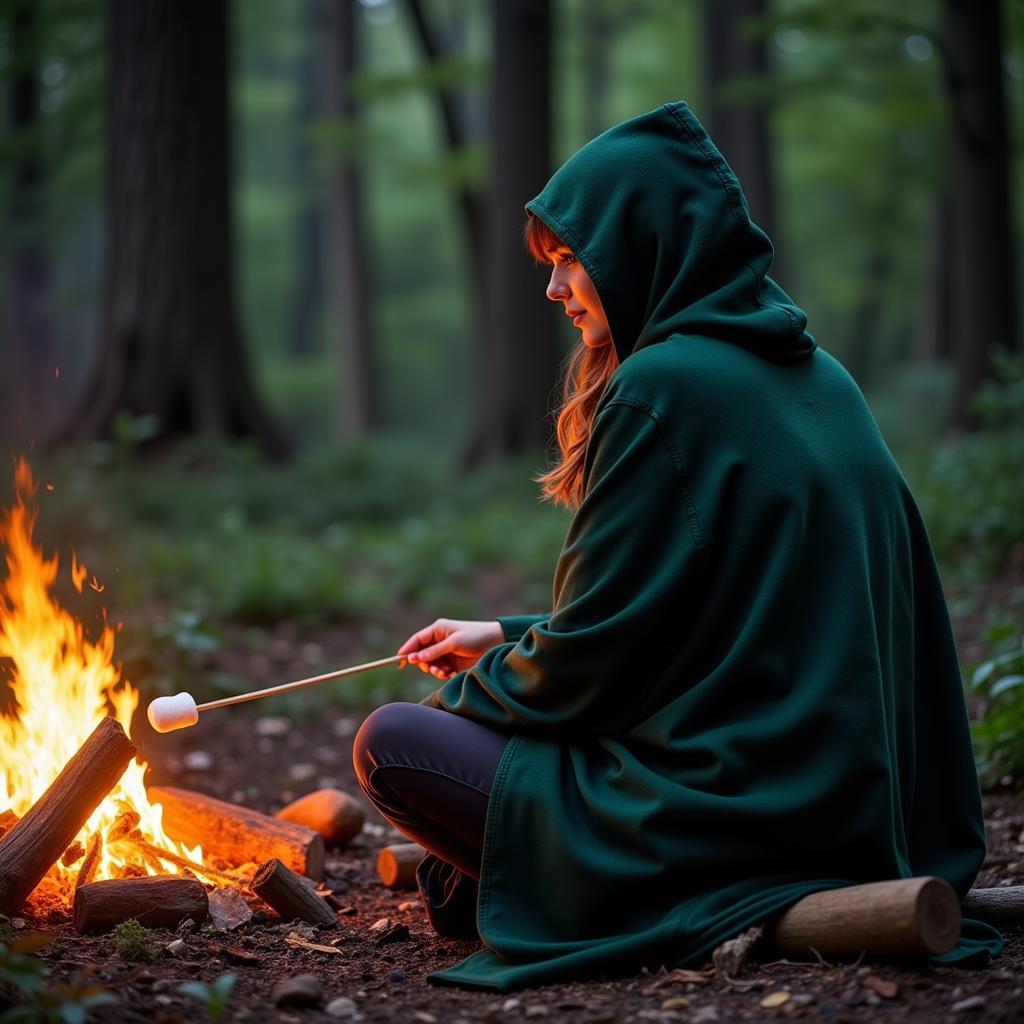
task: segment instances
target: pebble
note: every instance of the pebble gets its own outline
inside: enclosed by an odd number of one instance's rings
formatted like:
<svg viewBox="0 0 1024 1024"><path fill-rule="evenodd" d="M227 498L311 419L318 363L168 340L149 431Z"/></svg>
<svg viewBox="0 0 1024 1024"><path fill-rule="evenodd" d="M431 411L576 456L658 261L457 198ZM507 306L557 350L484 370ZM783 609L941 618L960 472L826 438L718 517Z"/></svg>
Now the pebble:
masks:
<svg viewBox="0 0 1024 1024"><path fill-rule="evenodd" d="M195 920L190 917L183 920L176 929L176 933L179 935L187 935L196 931L197 927Z"/></svg>
<svg viewBox="0 0 1024 1024"><path fill-rule="evenodd" d="M26 926L26 921L19 917L10 918L10 925L13 930L23 930Z"/></svg>
<svg viewBox="0 0 1024 1024"><path fill-rule="evenodd" d="M549 1015L550 1011L548 1007L540 1004L530 1004L525 1007L525 1013L527 1018L535 1018Z"/></svg>
<svg viewBox="0 0 1024 1024"><path fill-rule="evenodd" d="M301 782L312 778L316 775L318 770L316 766L312 764L299 762L291 765L289 769L289 776L294 781Z"/></svg>
<svg viewBox="0 0 1024 1024"><path fill-rule="evenodd" d="M340 996L331 1000L325 1008L325 1013L329 1016L335 1018L345 1018L354 1019L361 1016L358 1012L357 1004L351 998L344 996Z"/></svg>
<svg viewBox="0 0 1024 1024"><path fill-rule="evenodd" d="M501 1007L503 1012L510 1012L519 1008L521 1004L519 999L513 997L508 999L503 1002Z"/></svg>
<svg viewBox="0 0 1024 1024"><path fill-rule="evenodd" d="M983 1008L986 1004L986 997L979 995L974 995L961 1000L955 1003L951 1007L951 1012L955 1013L967 1011L973 1011Z"/></svg>
<svg viewBox="0 0 1024 1024"><path fill-rule="evenodd" d="M406 980L406 975L404 971L400 969L395 969L390 972L389 977L392 982L402 982Z"/></svg>
<svg viewBox="0 0 1024 1024"><path fill-rule="evenodd" d="M282 980L275 984L271 993L271 999L275 1006L280 1007L303 1008L311 1008L319 1005L323 996L323 988L321 982L314 974L300 974Z"/></svg>
<svg viewBox="0 0 1024 1024"><path fill-rule="evenodd" d="M195 750L186 754L183 760L184 765L188 770L200 772L208 771L214 766L214 760L211 754L203 750Z"/></svg>
<svg viewBox="0 0 1024 1024"><path fill-rule="evenodd" d="M183 956L187 950L187 944L181 939L176 939L169 943L165 948L166 952L171 955L177 957Z"/></svg>
<svg viewBox="0 0 1024 1024"><path fill-rule="evenodd" d="M436 1016L426 1011L416 1011L413 1015L413 1019L421 1024L436 1024L437 1020Z"/></svg>
<svg viewBox="0 0 1024 1024"><path fill-rule="evenodd" d="M256 719L253 726L256 735L266 737L282 736L287 734L291 728L290 722L287 718L276 716L269 716Z"/></svg>
<svg viewBox="0 0 1024 1024"><path fill-rule="evenodd" d="M414 901L404 901L398 904L398 910L404 912L415 910L419 904Z"/></svg>

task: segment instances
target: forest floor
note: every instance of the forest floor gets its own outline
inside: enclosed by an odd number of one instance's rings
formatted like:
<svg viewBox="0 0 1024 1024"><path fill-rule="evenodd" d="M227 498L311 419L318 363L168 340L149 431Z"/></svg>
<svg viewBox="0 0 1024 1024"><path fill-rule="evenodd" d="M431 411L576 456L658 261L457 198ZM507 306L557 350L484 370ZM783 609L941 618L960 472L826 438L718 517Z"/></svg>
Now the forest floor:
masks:
<svg viewBox="0 0 1024 1024"><path fill-rule="evenodd" d="M208 1019L198 1001L177 991L185 981L211 981L229 971L238 976L223 1020L296 1024L336 1020L399 1021L426 1024L560 1020L587 1022L680 1022L686 1024L786 1018L837 1021L1024 1021L1024 928L1005 930L1006 951L986 969L965 970L883 959L853 964L750 962L736 981L661 972L610 980L547 986L507 995L432 986L426 974L457 962L479 947L474 942L440 939L431 931L413 892L391 892L378 881L374 865L378 848L401 839L369 806L363 833L344 849L328 850L326 884L346 906L338 930L317 932L308 926L284 923L263 909L231 933L204 929L182 936L186 950L176 957L162 950L179 936L158 930L159 957L142 963L120 960L110 936L78 936L65 914L37 913L27 904L17 925L53 936L38 955L46 960L54 981L68 981L84 969L120 1001L94 1011L93 1021L173 1023ZM363 715L346 710L302 720L277 717L271 705L227 710L192 729L142 741L141 754L152 766L148 782L191 788L269 812L309 790L333 785L360 796L351 764L351 743ZM1024 883L1024 795L1005 789L984 794L989 854L975 885L985 887ZM284 625L269 647L282 664L265 661L254 674L253 686L291 677L286 672L301 669L294 652L305 650L310 658L344 665L349 641L343 629L301 637ZM316 1006L307 1009L275 1007L271 994L278 981L304 973L316 975L323 989ZM976 644L980 617L956 623L961 650ZM407 927L389 933L399 941L381 942L370 926L384 918ZM337 952L297 948L288 939L296 931L317 945L333 945ZM1024 580L1016 576L993 587L1019 586ZM778 1006L764 1007L761 1001L775 993Z"/></svg>

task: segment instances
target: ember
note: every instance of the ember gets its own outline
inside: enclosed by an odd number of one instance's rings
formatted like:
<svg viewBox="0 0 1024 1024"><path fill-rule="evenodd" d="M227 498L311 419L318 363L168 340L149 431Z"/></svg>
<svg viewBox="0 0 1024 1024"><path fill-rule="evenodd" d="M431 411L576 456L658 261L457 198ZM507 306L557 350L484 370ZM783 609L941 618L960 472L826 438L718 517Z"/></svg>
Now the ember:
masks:
<svg viewBox="0 0 1024 1024"><path fill-rule="evenodd" d="M8 825L27 814L104 719L112 714L127 734L140 696L114 664L114 632L105 624L97 640L89 639L78 622L51 594L58 575L58 556L46 560L33 541L36 487L26 460L20 459L15 470L16 502L0 521L0 536L6 548L7 575L0 588L0 657L8 660L9 711L0 715L0 821ZM76 880L96 881L121 877L192 873L203 879L203 850L170 840L162 826L162 808L149 802L143 782L146 765L134 759L65 850L58 852L42 883L69 905ZM80 592L88 571L72 557L71 580ZM103 587L93 575L90 584L98 593Z"/></svg>

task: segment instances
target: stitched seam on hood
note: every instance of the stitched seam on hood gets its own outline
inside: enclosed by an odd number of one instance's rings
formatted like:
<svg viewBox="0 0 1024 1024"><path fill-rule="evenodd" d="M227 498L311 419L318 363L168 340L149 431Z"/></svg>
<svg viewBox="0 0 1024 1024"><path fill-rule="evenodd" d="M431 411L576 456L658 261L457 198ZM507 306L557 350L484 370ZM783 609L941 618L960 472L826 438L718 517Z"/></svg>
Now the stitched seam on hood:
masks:
<svg viewBox="0 0 1024 1024"><path fill-rule="evenodd" d="M588 274L595 285L601 287L605 285L605 279L602 272L579 237L573 229L565 223L547 207L538 200L533 200L526 207L533 212L540 210L550 222L548 226L552 228L559 237L572 251L574 255L583 262Z"/></svg>

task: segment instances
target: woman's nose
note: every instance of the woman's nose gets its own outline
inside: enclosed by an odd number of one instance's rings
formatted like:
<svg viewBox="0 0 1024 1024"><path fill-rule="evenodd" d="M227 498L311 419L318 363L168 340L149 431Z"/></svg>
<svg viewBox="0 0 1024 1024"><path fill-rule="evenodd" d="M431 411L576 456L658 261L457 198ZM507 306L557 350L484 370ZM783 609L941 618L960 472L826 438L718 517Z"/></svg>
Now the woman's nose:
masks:
<svg viewBox="0 0 1024 1024"><path fill-rule="evenodd" d="M563 275L559 272L560 268L555 266L552 270L546 292L546 296L553 301L561 301L568 297L569 291Z"/></svg>

